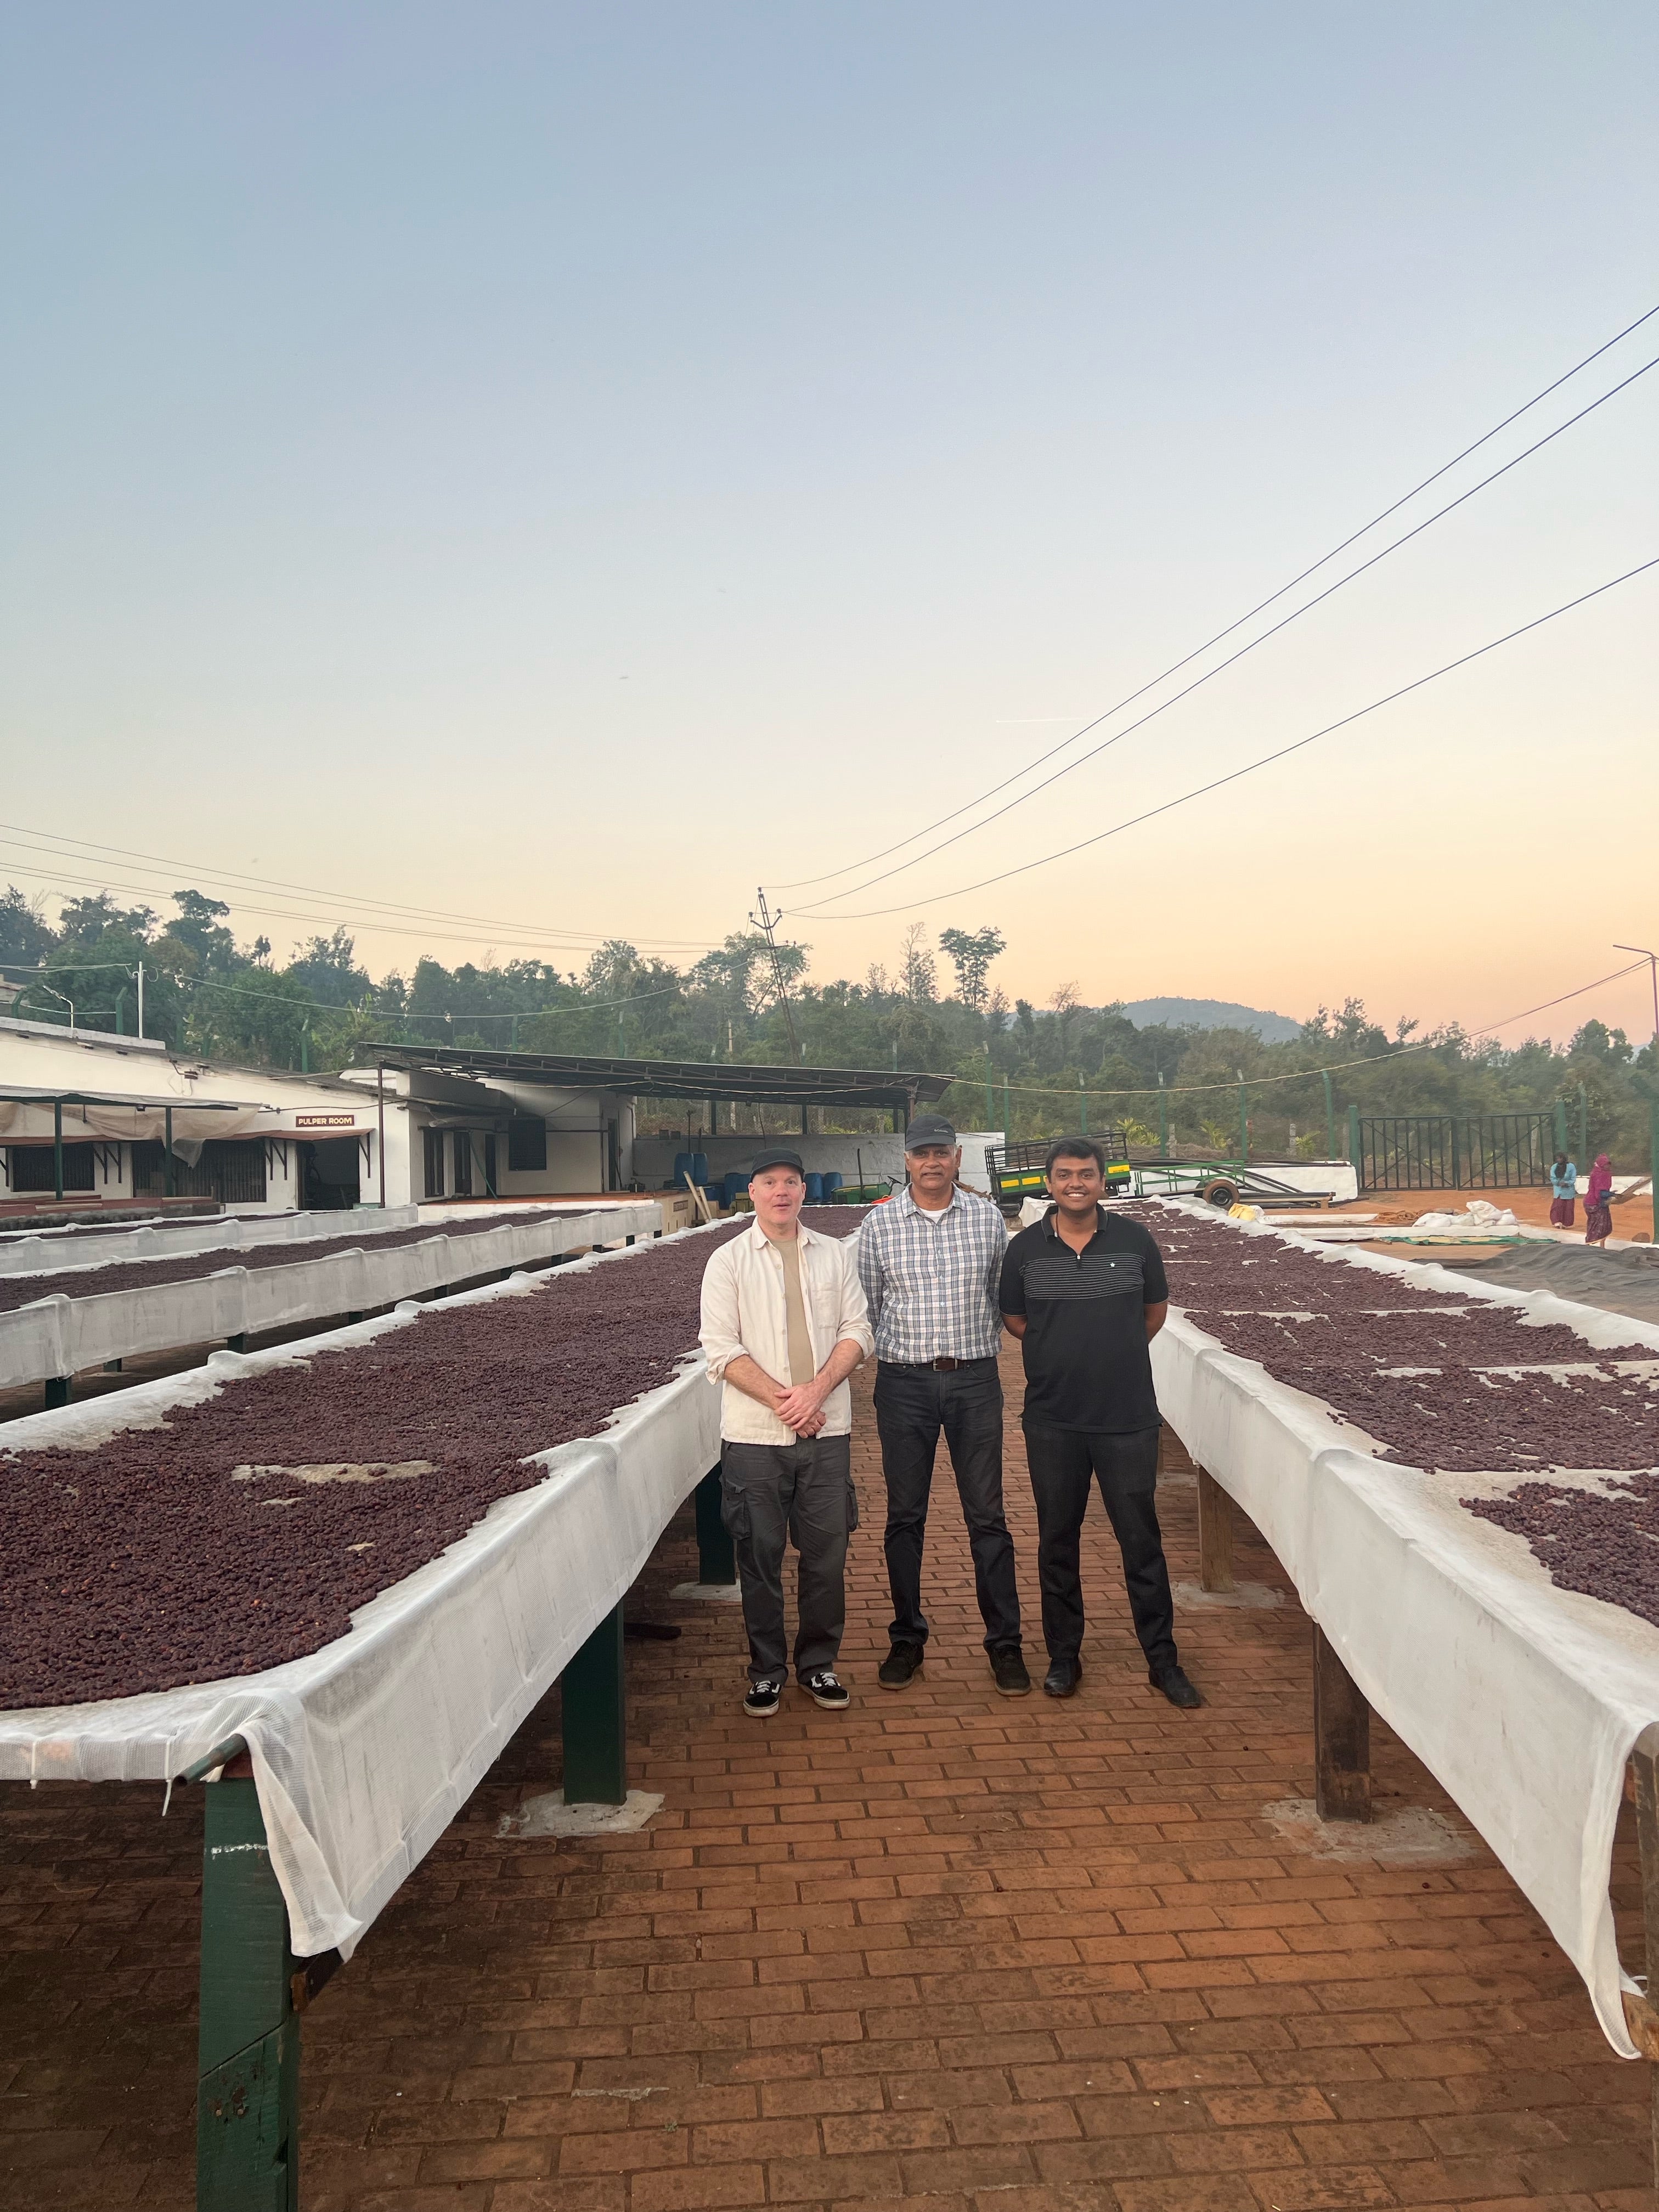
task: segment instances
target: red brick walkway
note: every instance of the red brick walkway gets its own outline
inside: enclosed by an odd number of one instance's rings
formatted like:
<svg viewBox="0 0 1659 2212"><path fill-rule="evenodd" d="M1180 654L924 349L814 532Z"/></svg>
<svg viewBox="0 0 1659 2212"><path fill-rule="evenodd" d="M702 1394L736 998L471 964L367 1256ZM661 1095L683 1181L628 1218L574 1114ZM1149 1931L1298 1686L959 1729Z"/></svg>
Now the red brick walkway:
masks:
<svg viewBox="0 0 1659 2212"><path fill-rule="evenodd" d="M954 1492L944 1475L928 1548L932 1642L925 1678L901 1697L874 1683L885 1639L878 1470L866 1443L856 1457L867 1526L855 1542L846 1667L856 1686L850 1714L823 1714L793 1691L769 1724L743 1717L741 1626L734 1606L681 1607L667 1593L695 1571L687 1516L659 1547L632 1609L685 1626L678 1644L629 1645L635 1780L667 1800L648 1832L599 1844L496 1841L501 1812L557 1780L557 1697L546 1705L305 2021L306 2212L659 2212L699 2207L914 2205L927 2212L1284 2212L1401 2204L1656 2212L1647 2168L1649 2069L1610 2056L1575 1975L1506 1878L1413 1758L1376 1729L1379 1808L1429 1808L1450 1822L1452 1852L1413 1865L1334 1862L1277 1829L1262 1808L1310 1792L1309 1626L1297 1607L1182 1609L1182 1653L1211 1703L1182 1716L1147 1689L1097 1504L1084 1545L1092 1609L1084 1689L1072 1704L999 1698L985 1669ZM9 1949L0 2033L0 2198L21 2208L191 2203L196 1824L187 1802L159 1823L159 1792L5 1788L0 1817ZM1009 1496L1034 1646L1033 1516L1012 1429ZM1175 1482L1164 1498L1174 1573L1195 1578L1194 1492ZM1247 1534L1239 1577L1285 1587L1273 1557Z"/></svg>

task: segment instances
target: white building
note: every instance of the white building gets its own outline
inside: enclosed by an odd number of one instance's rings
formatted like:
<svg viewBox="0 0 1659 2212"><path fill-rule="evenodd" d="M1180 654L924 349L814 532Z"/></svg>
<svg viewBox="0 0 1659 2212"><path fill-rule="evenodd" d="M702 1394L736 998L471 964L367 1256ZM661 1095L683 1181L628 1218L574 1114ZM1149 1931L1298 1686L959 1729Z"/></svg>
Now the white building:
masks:
<svg viewBox="0 0 1659 2212"><path fill-rule="evenodd" d="M214 1199L235 1212L611 1192L626 1187L632 1174L632 1100L605 1091L491 1081L419 1068L359 1066L339 1077L237 1066L128 1036L0 1018L0 1209L55 1202L60 1144L65 1200L127 1206L166 1195Z"/></svg>

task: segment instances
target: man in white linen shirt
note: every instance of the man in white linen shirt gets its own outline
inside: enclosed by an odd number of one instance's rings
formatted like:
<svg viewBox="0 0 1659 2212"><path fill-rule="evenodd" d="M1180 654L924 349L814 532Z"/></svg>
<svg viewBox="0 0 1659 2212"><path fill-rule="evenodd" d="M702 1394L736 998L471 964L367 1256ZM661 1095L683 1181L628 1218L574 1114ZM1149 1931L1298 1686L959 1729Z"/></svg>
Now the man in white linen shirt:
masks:
<svg viewBox="0 0 1659 2212"><path fill-rule="evenodd" d="M713 1253L702 1280L701 1340L711 1379L722 1384L722 1511L736 1553L750 1660L744 1711L760 1717L777 1712L787 1672L782 1575L787 1538L798 1550L798 1628L793 1654L797 1680L817 1705L838 1711L851 1701L835 1670L845 1620L844 1565L848 1536L859 1523L850 1466L851 1398L847 1378L873 1347L866 1302L848 1243L817 1235L798 1221L805 1193L805 1168L795 1152L775 1148L759 1153L750 1179L755 1225Z"/></svg>

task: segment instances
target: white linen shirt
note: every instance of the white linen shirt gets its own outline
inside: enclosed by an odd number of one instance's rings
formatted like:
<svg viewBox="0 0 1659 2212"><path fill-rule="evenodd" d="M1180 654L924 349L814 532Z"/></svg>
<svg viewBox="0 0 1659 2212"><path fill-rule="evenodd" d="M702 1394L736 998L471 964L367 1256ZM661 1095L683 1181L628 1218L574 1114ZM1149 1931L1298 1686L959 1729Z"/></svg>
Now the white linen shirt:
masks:
<svg viewBox="0 0 1659 2212"><path fill-rule="evenodd" d="M783 1388L790 1387L784 1264L777 1247L757 1224L716 1249L708 1262L702 1285L701 1340L711 1382L722 1383L721 1436L725 1442L792 1444L796 1434L768 1407L724 1378L732 1359L745 1354ZM874 1344L852 1248L857 1240L823 1237L798 1224L802 1298L817 1373L839 1341L855 1340L867 1358ZM823 1401L824 1436L841 1436L851 1432L851 1389L844 1380Z"/></svg>

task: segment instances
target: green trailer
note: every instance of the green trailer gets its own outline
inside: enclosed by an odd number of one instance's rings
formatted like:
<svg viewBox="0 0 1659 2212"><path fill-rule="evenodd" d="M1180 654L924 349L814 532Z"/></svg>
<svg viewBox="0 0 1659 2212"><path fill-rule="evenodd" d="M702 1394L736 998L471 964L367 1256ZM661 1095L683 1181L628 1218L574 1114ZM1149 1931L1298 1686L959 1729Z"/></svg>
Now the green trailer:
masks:
<svg viewBox="0 0 1659 2212"><path fill-rule="evenodd" d="M1052 1139L1011 1143L986 1148L986 1167L992 1196L1006 1214L1017 1214L1027 1198L1046 1196L1045 1163ZM1093 1136L1105 1154L1107 1193L1122 1194L1129 1190L1132 1175L1125 1131L1119 1127L1107 1127Z"/></svg>

